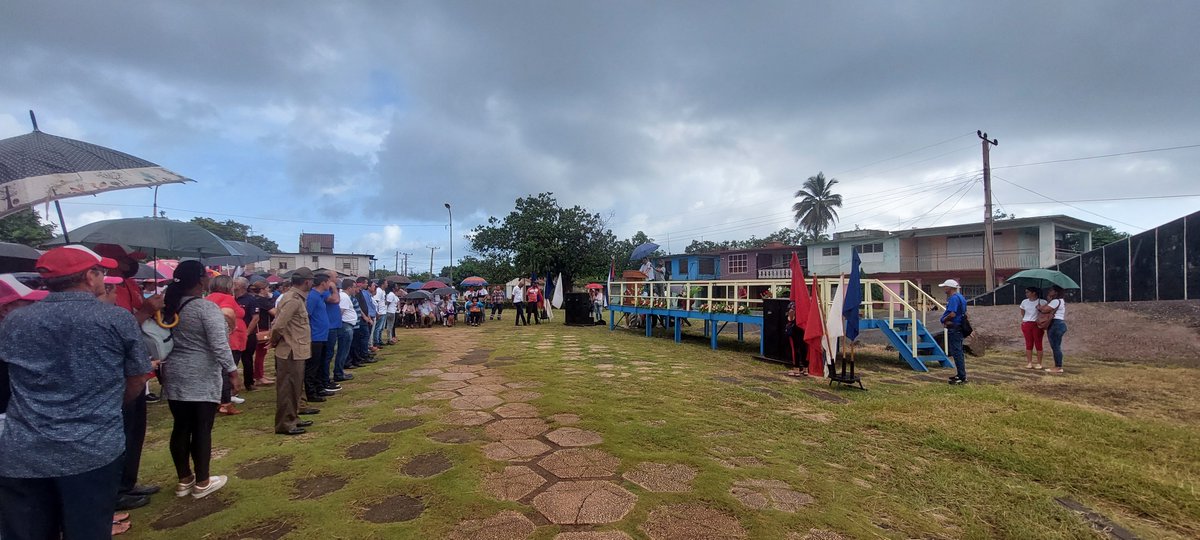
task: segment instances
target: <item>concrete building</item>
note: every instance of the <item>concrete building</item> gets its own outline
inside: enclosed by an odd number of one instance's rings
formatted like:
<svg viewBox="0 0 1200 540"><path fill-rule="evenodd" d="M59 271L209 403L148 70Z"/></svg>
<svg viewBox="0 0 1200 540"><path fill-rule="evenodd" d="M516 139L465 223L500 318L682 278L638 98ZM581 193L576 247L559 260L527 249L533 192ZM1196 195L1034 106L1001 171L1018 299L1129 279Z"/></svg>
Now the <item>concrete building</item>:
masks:
<svg viewBox="0 0 1200 540"><path fill-rule="evenodd" d="M334 253L334 235L306 233L300 235L299 249L298 253L281 253L272 255L269 264L269 271L277 274L289 272L301 267L307 267L311 269L326 268L334 270L343 276L351 277L368 276L374 268L375 256L367 254Z"/></svg>

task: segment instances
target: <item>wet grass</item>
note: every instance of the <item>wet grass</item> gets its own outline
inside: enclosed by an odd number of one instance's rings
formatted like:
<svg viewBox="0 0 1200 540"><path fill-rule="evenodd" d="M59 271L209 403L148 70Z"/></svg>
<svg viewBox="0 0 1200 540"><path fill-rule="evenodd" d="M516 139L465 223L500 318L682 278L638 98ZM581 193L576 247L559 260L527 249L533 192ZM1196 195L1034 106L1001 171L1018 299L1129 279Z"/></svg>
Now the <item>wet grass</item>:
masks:
<svg viewBox="0 0 1200 540"><path fill-rule="evenodd" d="M826 403L803 391L826 388L825 384L781 377L782 368L749 359L758 347L721 341L728 350L710 351L698 338L681 345L629 331L547 325L516 329L504 323L480 327L402 332L402 345L385 349L384 361L357 372L359 377L325 405L310 436L287 438L270 433L274 394L270 389L249 393L244 415L217 419L214 473L233 475L238 465L283 454L294 457L289 470L257 481L233 478L223 493L231 502L227 509L169 531L150 531L148 524L176 504L168 492L134 515L133 537L217 538L268 521L284 521L295 528L287 538L441 538L460 520L487 517L504 508L533 513L527 505L494 501L478 489L482 476L503 466L482 458L478 442L452 446L431 441L426 435L446 428L436 413L422 416L424 424L398 433L371 434L371 426L402 419L394 409L420 403L448 411L445 401L413 401L434 378L412 379L406 374L434 359L439 349L464 347L463 335L515 362L500 368L509 381L543 381L536 404L542 417L571 412L582 417L578 427L604 434L600 448L622 459L622 471L644 461L690 464L699 471L692 493L650 493L626 482L639 499L632 512L614 527L644 539L639 527L653 508L665 503L700 502L737 516L752 538L781 538L816 527L859 538L1095 538L1087 523L1055 502L1056 497L1075 499L1146 538L1200 537L1200 441L1197 417L1200 378L1194 370L1069 360L1067 377L1039 375L1018 368L1024 360L1004 353L968 361L976 383L960 388L920 379L881 348L860 353L858 363L870 391L833 390L849 403ZM753 478L783 480L816 501L794 514L744 508L728 491L734 481ZM175 482L165 444L171 422L165 406L154 405L142 479L169 487ZM366 506L395 493L421 497L427 508L420 518L397 524L375 524L359 519ZM333 474L350 480L346 487L315 500L289 500L298 479ZM411 457L438 450L447 456L454 467L431 478L410 478L399 471ZM363 460L345 459L346 449L357 442L384 439L392 444L381 453ZM559 529L543 525L532 538L552 538ZM370 398L379 403L355 407L352 403Z"/></svg>

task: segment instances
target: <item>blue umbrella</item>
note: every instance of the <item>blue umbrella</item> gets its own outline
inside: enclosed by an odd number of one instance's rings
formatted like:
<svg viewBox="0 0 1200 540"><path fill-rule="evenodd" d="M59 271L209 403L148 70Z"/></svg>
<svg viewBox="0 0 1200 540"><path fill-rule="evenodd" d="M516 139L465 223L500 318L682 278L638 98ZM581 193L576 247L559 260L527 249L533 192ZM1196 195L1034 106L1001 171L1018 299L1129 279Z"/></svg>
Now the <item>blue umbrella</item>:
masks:
<svg viewBox="0 0 1200 540"><path fill-rule="evenodd" d="M651 242L647 242L636 247L631 254L630 260L633 261L645 258L654 252L660 247L658 244Z"/></svg>
<svg viewBox="0 0 1200 540"><path fill-rule="evenodd" d="M404 289L412 291L415 290L420 290L424 283L425 282L416 281L418 282L413 282L407 285Z"/></svg>
<svg viewBox="0 0 1200 540"><path fill-rule="evenodd" d="M842 313L846 324L845 337L854 342L859 334L859 309L863 299L861 280L861 262L858 251L854 250L852 254L852 267L844 297L844 303Z"/></svg>

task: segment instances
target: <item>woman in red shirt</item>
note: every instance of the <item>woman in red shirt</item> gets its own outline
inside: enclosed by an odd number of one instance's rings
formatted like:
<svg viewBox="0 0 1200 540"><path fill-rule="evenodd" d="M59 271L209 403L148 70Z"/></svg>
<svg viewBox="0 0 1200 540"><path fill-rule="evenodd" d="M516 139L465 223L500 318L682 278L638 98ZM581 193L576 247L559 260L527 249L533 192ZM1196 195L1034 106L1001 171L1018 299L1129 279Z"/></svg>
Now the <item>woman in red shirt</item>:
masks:
<svg viewBox="0 0 1200 540"><path fill-rule="evenodd" d="M540 324L541 317L540 314L540 308L541 294L537 281L531 281L529 286L526 290L526 306L527 312L532 312L532 317L536 324Z"/></svg>
<svg viewBox="0 0 1200 540"><path fill-rule="evenodd" d="M229 336L229 345L236 363L237 359L241 358L241 351L245 349L247 342L247 328L244 308L238 304L233 294L233 278L224 275L220 275L212 279L210 286L210 294L205 298L220 307L230 331ZM222 390L221 402L218 412L222 414L231 415L240 414L232 402L232 386L229 380L225 378Z"/></svg>

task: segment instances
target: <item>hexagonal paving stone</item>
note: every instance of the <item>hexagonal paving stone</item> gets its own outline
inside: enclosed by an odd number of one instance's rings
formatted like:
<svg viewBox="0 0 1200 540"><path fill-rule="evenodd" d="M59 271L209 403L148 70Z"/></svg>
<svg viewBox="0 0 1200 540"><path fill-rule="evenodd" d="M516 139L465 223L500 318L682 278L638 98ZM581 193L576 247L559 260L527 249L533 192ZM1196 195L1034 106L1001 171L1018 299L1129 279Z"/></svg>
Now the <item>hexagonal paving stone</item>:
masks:
<svg viewBox="0 0 1200 540"><path fill-rule="evenodd" d="M469 520L459 523L447 538L451 540L525 540L535 530L535 524L523 515L514 511L503 511L489 518L480 520Z"/></svg>
<svg viewBox="0 0 1200 540"><path fill-rule="evenodd" d="M544 383L537 381L518 381L514 382L506 383L505 386L515 389L535 388L544 386Z"/></svg>
<svg viewBox="0 0 1200 540"><path fill-rule="evenodd" d="M523 466L506 466L501 472L490 474L483 481L482 487L484 491L496 499L514 501L521 499L546 483L545 479L530 468Z"/></svg>
<svg viewBox="0 0 1200 540"><path fill-rule="evenodd" d="M434 369L430 368L428 369L421 369L410 371L409 374L411 376L418 377L439 375L443 373L443 370L439 369Z"/></svg>
<svg viewBox="0 0 1200 540"><path fill-rule="evenodd" d="M500 461L513 461L517 462L528 461L550 450L550 447L538 440L529 439L527 440L506 440L487 444L482 449L485 456L489 459Z"/></svg>
<svg viewBox="0 0 1200 540"><path fill-rule="evenodd" d="M488 437L495 440L531 439L547 431L550 427L543 420L535 418L523 418L519 419L504 419L490 424L485 428L485 432Z"/></svg>
<svg viewBox="0 0 1200 540"><path fill-rule="evenodd" d="M538 411L535 406L525 403L509 403L499 407L494 410L496 414L504 418L533 418L538 416Z"/></svg>
<svg viewBox="0 0 1200 540"><path fill-rule="evenodd" d="M622 531L577 531L575 532L566 532L557 534L553 540L633 540L631 536Z"/></svg>
<svg viewBox="0 0 1200 540"><path fill-rule="evenodd" d="M495 384L502 385L508 380L501 376L482 376L472 380L472 384Z"/></svg>
<svg viewBox="0 0 1200 540"><path fill-rule="evenodd" d="M747 533L735 517L724 512L699 504L677 504L659 507L652 511L646 521L640 527L652 540L726 540L747 538Z"/></svg>
<svg viewBox="0 0 1200 540"><path fill-rule="evenodd" d="M440 409L421 404L420 404L408 407L402 407L394 409L397 414L403 416L418 416L436 412Z"/></svg>
<svg viewBox="0 0 1200 540"><path fill-rule="evenodd" d="M524 390L514 390L503 393L499 396L508 402L525 402L534 400L541 397L541 393Z"/></svg>
<svg viewBox="0 0 1200 540"><path fill-rule="evenodd" d="M430 389L452 391L468 386L468 384L464 381L438 381L428 385Z"/></svg>
<svg viewBox="0 0 1200 540"><path fill-rule="evenodd" d="M470 410L457 410L448 413L442 417L442 421L448 424L464 426L474 426L481 425L494 420L493 416L487 412Z"/></svg>
<svg viewBox="0 0 1200 540"><path fill-rule="evenodd" d="M460 396L456 392L443 390L436 390L415 395L414 399L422 401L433 400L449 400Z"/></svg>
<svg viewBox="0 0 1200 540"><path fill-rule="evenodd" d="M461 396L453 399L449 402L452 408L462 410L484 410L493 408L505 402L497 396Z"/></svg>
<svg viewBox="0 0 1200 540"><path fill-rule="evenodd" d="M651 492L687 492L691 490L692 483L697 475L697 470L687 465L677 464L668 464L645 462L637 465L637 467L624 473L623 477L633 483Z"/></svg>
<svg viewBox="0 0 1200 540"><path fill-rule="evenodd" d="M810 495L796 491L786 482L774 480L748 479L734 482L729 491L731 495L747 507L758 510L770 508L790 513L794 513L802 507L812 503L814 498Z"/></svg>
<svg viewBox="0 0 1200 540"><path fill-rule="evenodd" d="M461 395L496 395L508 389L501 385L488 384L486 385L471 385L458 389L457 392Z"/></svg>
<svg viewBox="0 0 1200 540"><path fill-rule="evenodd" d="M609 481L576 481L556 483L533 499L533 506L551 522L556 524L575 525L612 523L621 520L633 507L637 497L623 488Z"/></svg>
<svg viewBox="0 0 1200 540"><path fill-rule="evenodd" d="M575 448L559 450L540 460L538 464L556 476L563 479L609 477L615 474L620 464L619 459L601 450L585 448Z"/></svg>
<svg viewBox="0 0 1200 540"><path fill-rule="evenodd" d="M565 427L553 431L545 436L551 441L560 446L567 447L577 447L590 446L602 443L604 438L598 433L571 427Z"/></svg>
<svg viewBox="0 0 1200 540"><path fill-rule="evenodd" d="M472 373L478 372L487 368L485 366L477 365L453 365L444 369L445 372Z"/></svg>
<svg viewBox="0 0 1200 540"><path fill-rule="evenodd" d="M444 373L438 376L438 378L443 380L462 381L474 379L479 376L474 373Z"/></svg>

